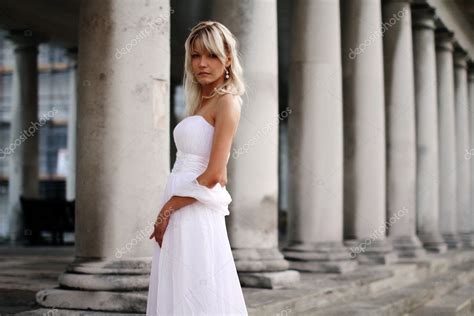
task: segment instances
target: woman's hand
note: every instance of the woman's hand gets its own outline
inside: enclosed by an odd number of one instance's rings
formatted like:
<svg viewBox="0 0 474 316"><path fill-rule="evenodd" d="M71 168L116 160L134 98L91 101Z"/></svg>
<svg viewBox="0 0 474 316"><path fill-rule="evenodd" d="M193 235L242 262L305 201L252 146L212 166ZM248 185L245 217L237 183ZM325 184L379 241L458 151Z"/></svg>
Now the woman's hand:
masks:
<svg viewBox="0 0 474 316"><path fill-rule="evenodd" d="M210 189L212 189L218 182L222 187L226 186L227 182L227 166L225 166L225 171L222 173L211 176L207 175L207 172L205 172L196 178L196 181L201 185L205 186Z"/></svg>
<svg viewBox="0 0 474 316"><path fill-rule="evenodd" d="M161 249L162 245L163 237L167 228L170 218L170 217L173 212L173 209L167 202L163 207L159 214L154 226L154 230L152 234L150 235L149 239L151 239L155 236L155 239L158 243Z"/></svg>

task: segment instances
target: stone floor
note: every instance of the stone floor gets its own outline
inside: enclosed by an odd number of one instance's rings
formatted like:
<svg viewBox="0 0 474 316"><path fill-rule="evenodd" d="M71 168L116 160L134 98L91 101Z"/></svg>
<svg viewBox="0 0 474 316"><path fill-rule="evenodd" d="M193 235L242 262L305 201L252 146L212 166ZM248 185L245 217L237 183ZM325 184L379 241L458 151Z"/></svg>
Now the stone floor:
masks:
<svg viewBox="0 0 474 316"><path fill-rule="evenodd" d="M35 295L38 290L45 288L57 286L57 277L64 269L67 264L72 261L74 252L74 246L56 247L18 247L0 246L0 314L3 315L11 314L29 310L40 307L35 303Z"/></svg>
<svg viewBox="0 0 474 316"><path fill-rule="evenodd" d="M360 266L356 271L342 275L334 274L302 273L301 282L290 288L273 290L248 288L243 289L249 313L253 315L410 315L474 315L474 250L455 250L442 255L431 255L424 260L414 261L406 261L386 266ZM99 312L69 311L41 308L35 301L35 293L41 289L57 287L57 276L62 272L67 264L73 260L73 247L23 247L13 248L6 246L0 246L0 315L118 315L111 313ZM124 315L140 315L138 314L120 314Z"/></svg>

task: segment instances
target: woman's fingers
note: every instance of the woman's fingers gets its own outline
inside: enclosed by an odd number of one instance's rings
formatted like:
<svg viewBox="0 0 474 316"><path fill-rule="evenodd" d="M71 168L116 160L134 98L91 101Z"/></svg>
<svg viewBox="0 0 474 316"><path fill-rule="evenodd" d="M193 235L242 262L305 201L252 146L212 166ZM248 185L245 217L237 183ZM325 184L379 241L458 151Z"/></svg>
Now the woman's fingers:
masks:
<svg viewBox="0 0 474 316"><path fill-rule="evenodd" d="M149 239L152 239L153 237L154 236L160 247L162 246L163 238L165 232L168 225L168 219L170 218L164 218L167 219L159 223L160 224L156 227L155 228L153 232L150 236Z"/></svg>
<svg viewBox="0 0 474 316"><path fill-rule="evenodd" d="M156 239L160 247L162 246L162 238L163 240L162 236L161 231L158 235L157 233L157 237Z"/></svg>

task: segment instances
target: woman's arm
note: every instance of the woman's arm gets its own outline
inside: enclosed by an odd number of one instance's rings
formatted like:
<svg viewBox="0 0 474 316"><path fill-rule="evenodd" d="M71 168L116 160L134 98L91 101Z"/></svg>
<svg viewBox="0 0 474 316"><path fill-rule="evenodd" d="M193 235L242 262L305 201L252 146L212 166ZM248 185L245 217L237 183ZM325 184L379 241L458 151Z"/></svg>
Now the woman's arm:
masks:
<svg viewBox="0 0 474 316"><path fill-rule="evenodd" d="M215 118L214 137L209 161L207 169L197 178L198 183L212 189L219 182L221 186L225 186L227 182L227 167L228 159L233 139L237 129L240 118L240 108L231 94L226 94L219 98L216 105L217 108Z"/></svg>

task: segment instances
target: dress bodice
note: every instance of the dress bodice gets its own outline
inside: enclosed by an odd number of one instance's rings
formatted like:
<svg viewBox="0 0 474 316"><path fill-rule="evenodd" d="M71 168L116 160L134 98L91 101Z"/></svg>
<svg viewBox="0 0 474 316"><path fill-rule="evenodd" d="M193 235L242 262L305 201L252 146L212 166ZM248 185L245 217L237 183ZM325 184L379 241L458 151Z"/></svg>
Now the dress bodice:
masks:
<svg viewBox="0 0 474 316"><path fill-rule="evenodd" d="M211 150L214 131L214 127L201 115L193 115L187 117L177 124L173 132L174 141L179 152L196 155L209 159Z"/></svg>
<svg viewBox="0 0 474 316"><path fill-rule="evenodd" d="M207 167L212 147L212 141L214 132L214 128L202 115L193 115L187 117L177 124L173 132L173 136L177 149L176 160L171 173L184 172L192 173L198 175L205 171Z"/></svg>

